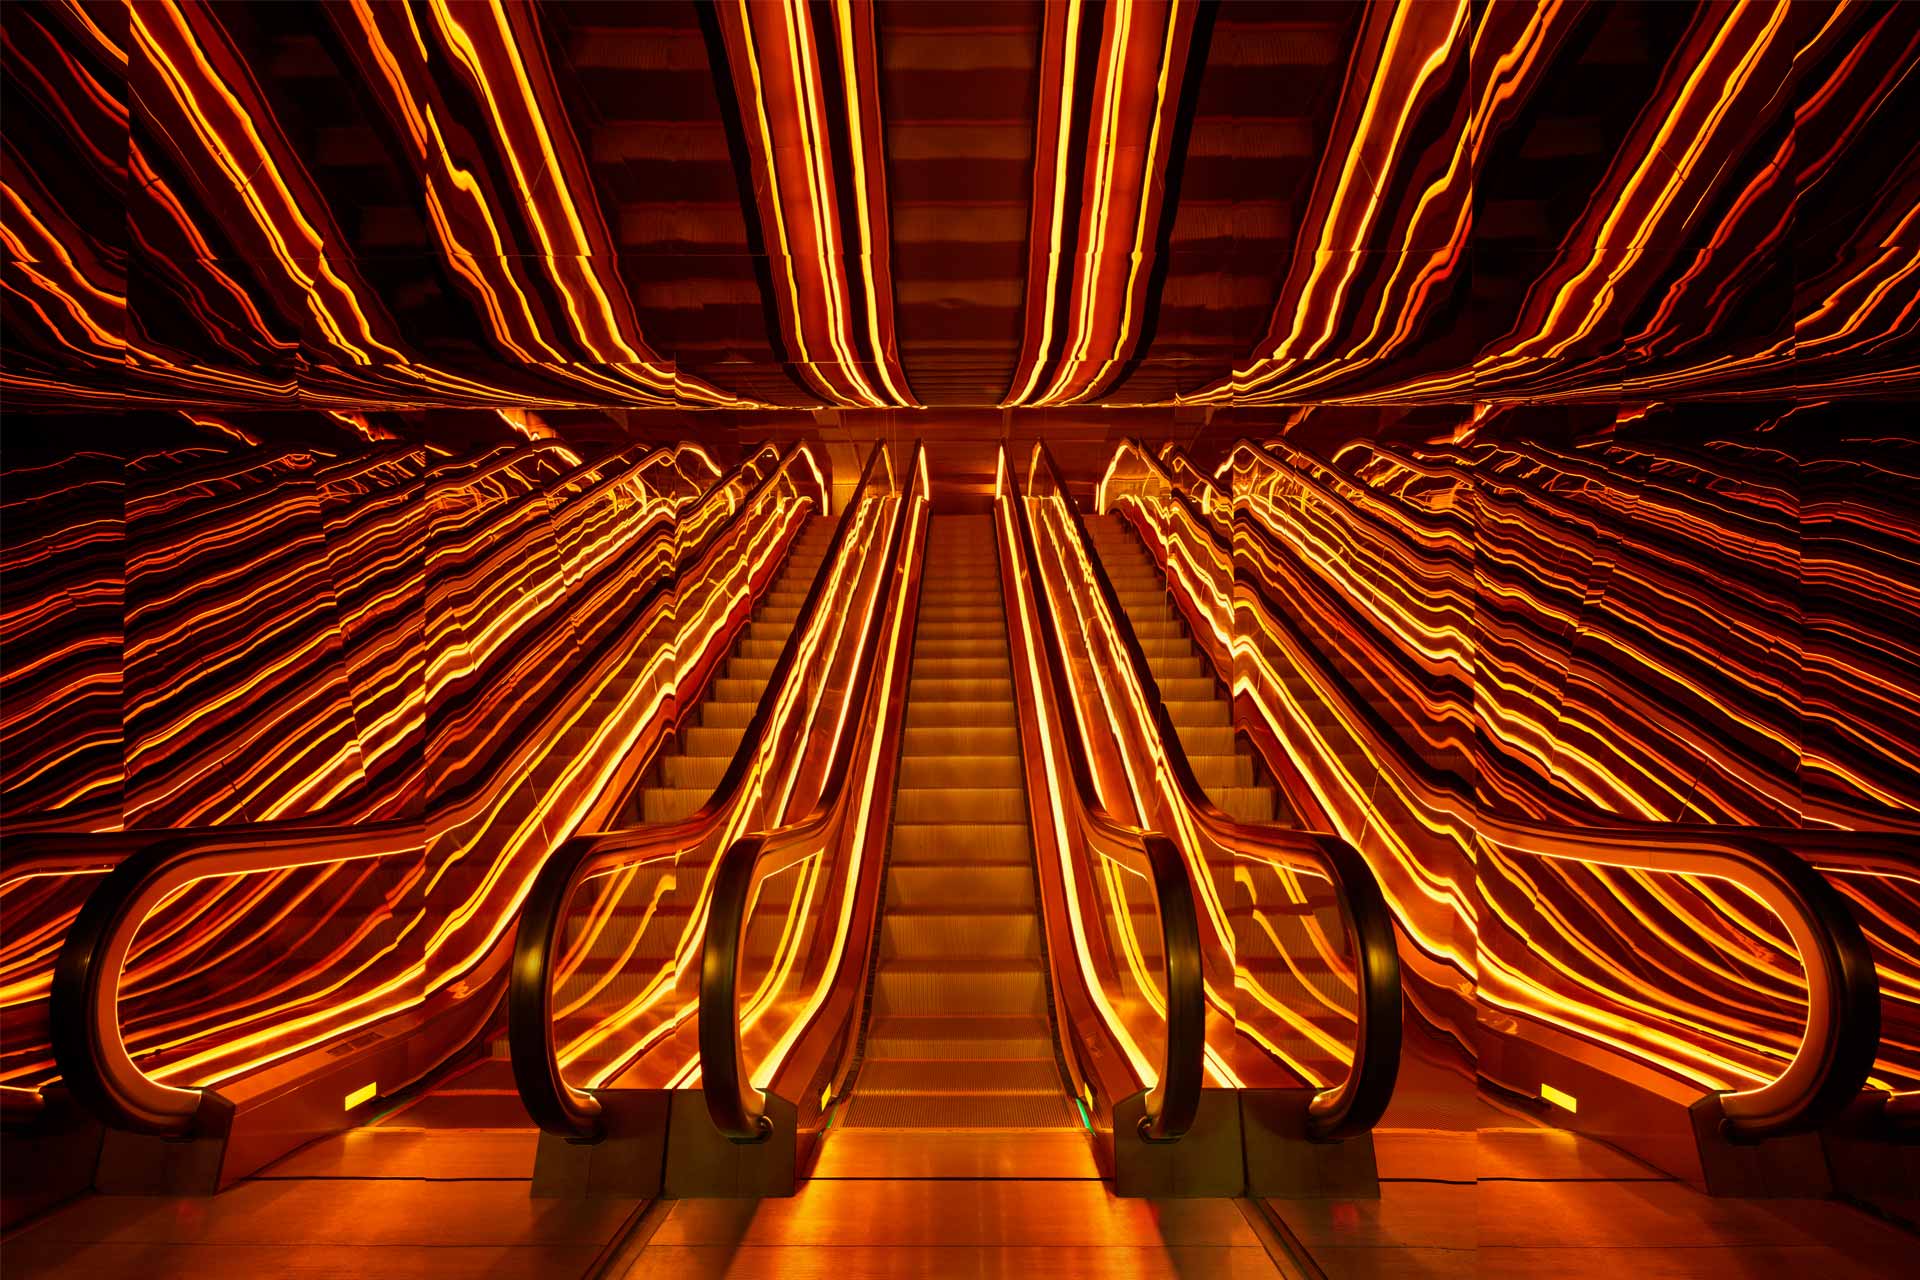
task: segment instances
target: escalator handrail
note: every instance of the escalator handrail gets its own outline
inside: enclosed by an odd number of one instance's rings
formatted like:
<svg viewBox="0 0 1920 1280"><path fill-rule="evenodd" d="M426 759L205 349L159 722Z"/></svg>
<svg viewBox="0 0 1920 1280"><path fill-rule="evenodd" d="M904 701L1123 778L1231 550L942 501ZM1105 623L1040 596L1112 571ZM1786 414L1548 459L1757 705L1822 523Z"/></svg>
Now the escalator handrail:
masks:
<svg viewBox="0 0 1920 1280"><path fill-rule="evenodd" d="M1778 1076L1755 1087L1718 1093L1726 1133L1737 1140L1753 1141L1816 1129L1859 1096L1875 1059L1880 1033L1878 982L1870 948L1843 897L1792 847L1800 833L1699 824L1624 824L1606 827L1553 827L1487 812L1475 805L1472 818L1480 833L1515 842L1507 847L1530 855L1658 873L1711 875L1730 879L1755 893L1784 924L1798 947L1809 990L1807 1027L1799 1047ZM1227 455L1232 458L1243 448L1269 467L1282 468L1281 460L1243 439ZM1265 598L1264 585L1254 578L1247 587ZM1558 842L1558 852L1541 851Z"/></svg>
<svg viewBox="0 0 1920 1280"><path fill-rule="evenodd" d="M1048 469L1092 573L1096 587L1153 716L1154 727L1184 807L1227 848L1265 850L1282 862L1307 858L1329 879L1355 952L1356 1014L1354 1053L1347 1077L1337 1086L1318 1092L1309 1106L1308 1131L1316 1140L1337 1141L1369 1131L1388 1107L1397 1076L1402 1033L1400 972L1394 920L1379 881L1362 855L1346 841L1333 833L1303 833L1270 825L1240 822L1218 808L1201 787L1158 689L1153 671L1076 505L1070 499L1051 451L1043 442L1036 446L1036 459Z"/></svg>
<svg viewBox="0 0 1920 1280"><path fill-rule="evenodd" d="M176 1137L190 1132L207 1090L166 1085L143 1072L124 1044L119 1022L119 995L125 962L135 935L155 908L178 889L202 879L275 871L410 852L423 829L417 821L398 819L357 825L304 825L298 822L262 823L240 828L211 828L192 834L154 832L155 840L121 859L90 892L63 941L55 965L49 996L49 1029L55 1061L72 1096L104 1123L121 1130Z"/></svg>
<svg viewBox="0 0 1920 1280"><path fill-rule="evenodd" d="M406 852L380 838L391 834L409 840L420 824L400 820L357 827L311 827L159 840L124 858L88 896L62 943L50 988L49 1021L53 1052L65 1087L88 1111L113 1128L170 1138L190 1132L206 1090L163 1084L142 1071L125 1046L119 1025L119 985L134 936L154 909L182 887L207 878L327 864Z"/></svg>
<svg viewBox="0 0 1920 1280"><path fill-rule="evenodd" d="M753 890L762 857L814 840L840 819L852 762L860 734L840 734L819 796L806 816L772 831L741 836L723 853L713 877L713 891L703 936L698 1017L698 1040L703 1096L711 1120L723 1136L736 1143L763 1142L773 1131L764 1093L753 1085L745 1060L738 1009L739 962ZM900 583L912 570L903 551L914 516L905 489L887 552L885 581L875 585L870 616L855 665L856 677L848 696L851 706L866 708L876 687L880 637ZM923 476L920 442L916 441L907 474Z"/></svg>
<svg viewBox="0 0 1920 1280"><path fill-rule="evenodd" d="M1142 1137L1153 1142L1175 1142L1189 1131L1197 1115L1204 1075L1206 1002L1197 905L1188 869L1177 847L1167 836L1120 821L1103 806L1083 751L1064 750L1082 825L1111 843L1134 850L1148 865L1165 960L1167 1029L1162 1063L1155 1083L1147 1093L1139 1129ZM1067 743L1084 740L1079 730L1079 713L1066 677L1067 664L1057 625L1039 566L1036 540L1024 495L1014 487L1002 447L1002 474L1009 477L1005 500L1013 505L1022 561L1046 657L1048 680Z"/></svg>
<svg viewBox="0 0 1920 1280"><path fill-rule="evenodd" d="M591 1093L568 1084L562 1076L553 1031L553 980L568 908L580 884L591 877L697 845L731 805L758 753L784 686L793 676L810 619L820 607L867 490L878 480L880 464L889 458L887 446L880 442L871 450L851 499L843 506L831 540L734 755L710 796L693 814L674 822L569 838L544 862L523 904L515 934L507 997L509 1052L517 1089L532 1119L544 1131L576 1141L593 1142L604 1136L602 1109Z"/></svg>
<svg viewBox="0 0 1920 1280"><path fill-rule="evenodd" d="M1807 1023L1800 1045L1777 1077L1749 1088L1718 1093L1726 1135L1744 1142L1816 1129L1860 1095L1876 1057L1880 1035L1879 989L1872 954L1844 898L1807 859L1781 844L1736 827L1691 824L1679 831L1634 827L1542 831L1534 823L1510 821L1491 813L1479 815L1480 831L1532 856L1659 873L1697 875L1731 880L1761 899L1786 927L1800 956L1808 989Z"/></svg>

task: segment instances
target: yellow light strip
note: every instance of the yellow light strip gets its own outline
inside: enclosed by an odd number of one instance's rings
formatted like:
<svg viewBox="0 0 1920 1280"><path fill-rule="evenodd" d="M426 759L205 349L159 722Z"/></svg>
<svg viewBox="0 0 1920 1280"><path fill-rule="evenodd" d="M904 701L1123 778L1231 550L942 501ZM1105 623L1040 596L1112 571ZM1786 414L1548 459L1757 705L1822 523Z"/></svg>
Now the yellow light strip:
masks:
<svg viewBox="0 0 1920 1280"><path fill-rule="evenodd" d="M1064 65L1059 97L1060 104L1056 143L1056 161L1051 211L1047 278L1042 315L1042 335L1026 383L1021 390L1003 403L1009 407L1026 403L1039 379L1051 346L1062 244L1065 191L1081 7L1081 0L1068 0L1066 22Z"/></svg>

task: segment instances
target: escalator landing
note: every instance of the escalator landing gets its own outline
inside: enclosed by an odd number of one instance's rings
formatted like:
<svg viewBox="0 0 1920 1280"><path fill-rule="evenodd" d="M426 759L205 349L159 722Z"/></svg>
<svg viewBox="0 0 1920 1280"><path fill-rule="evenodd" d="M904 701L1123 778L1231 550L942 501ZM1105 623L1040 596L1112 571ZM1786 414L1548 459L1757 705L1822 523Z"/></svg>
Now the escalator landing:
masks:
<svg viewBox="0 0 1920 1280"><path fill-rule="evenodd" d="M812 1179L953 1179L1098 1180L1100 1176L1087 1135L1076 1129L965 1130L873 1129L832 1130L824 1138Z"/></svg>
<svg viewBox="0 0 1920 1280"><path fill-rule="evenodd" d="M871 1280L953 1276L1067 1280L1119 1277L1239 1280L1279 1275L1240 1206L1225 1200L1118 1199L1098 1180L836 1180L816 1177L791 1198L775 1200L686 1200L662 1203L636 1233L645 1244L622 1254L608 1276L738 1280L822 1278Z"/></svg>

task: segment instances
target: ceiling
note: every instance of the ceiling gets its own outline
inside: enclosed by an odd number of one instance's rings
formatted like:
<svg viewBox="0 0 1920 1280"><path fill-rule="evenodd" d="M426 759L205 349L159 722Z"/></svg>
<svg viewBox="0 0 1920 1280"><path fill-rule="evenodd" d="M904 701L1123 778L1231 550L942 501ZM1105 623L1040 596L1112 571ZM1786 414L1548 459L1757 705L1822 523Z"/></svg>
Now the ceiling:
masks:
<svg viewBox="0 0 1920 1280"><path fill-rule="evenodd" d="M1144 419L1102 418L1103 406L1150 407L1173 434L1217 410L1885 395L1914 389L1920 276L1920 7L1856 5L1140 3L497 3L184 5L158 0L136 6L57 3L0 7L4 38L4 393L10 408L369 412L485 408L625 424L633 410L720 410L756 433L864 422L847 440L899 431L1110 435Z"/></svg>

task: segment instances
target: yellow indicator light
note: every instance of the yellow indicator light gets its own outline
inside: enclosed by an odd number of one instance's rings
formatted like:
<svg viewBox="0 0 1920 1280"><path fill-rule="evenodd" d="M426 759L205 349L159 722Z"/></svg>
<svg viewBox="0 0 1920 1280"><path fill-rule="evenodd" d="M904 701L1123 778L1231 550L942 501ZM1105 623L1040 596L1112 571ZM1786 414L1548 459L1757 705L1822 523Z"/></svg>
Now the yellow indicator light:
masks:
<svg viewBox="0 0 1920 1280"><path fill-rule="evenodd" d="M349 1111L375 1098L378 1092L377 1082L371 1082L348 1094L344 1100L344 1109Z"/></svg>
<svg viewBox="0 0 1920 1280"><path fill-rule="evenodd" d="M832 1097L832 1085L830 1081L823 1089L819 1102L820 1107L822 1111L826 1110Z"/></svg>
<svg viewBox="0 0 1920 1280"><path fill-rule="evenodd" d="M1571 1112L1577 1112L1577 1099L1572 1095L1546 1084L1542 1084L1540 1092L1543 1099L1551 1104Z"/></svg>

